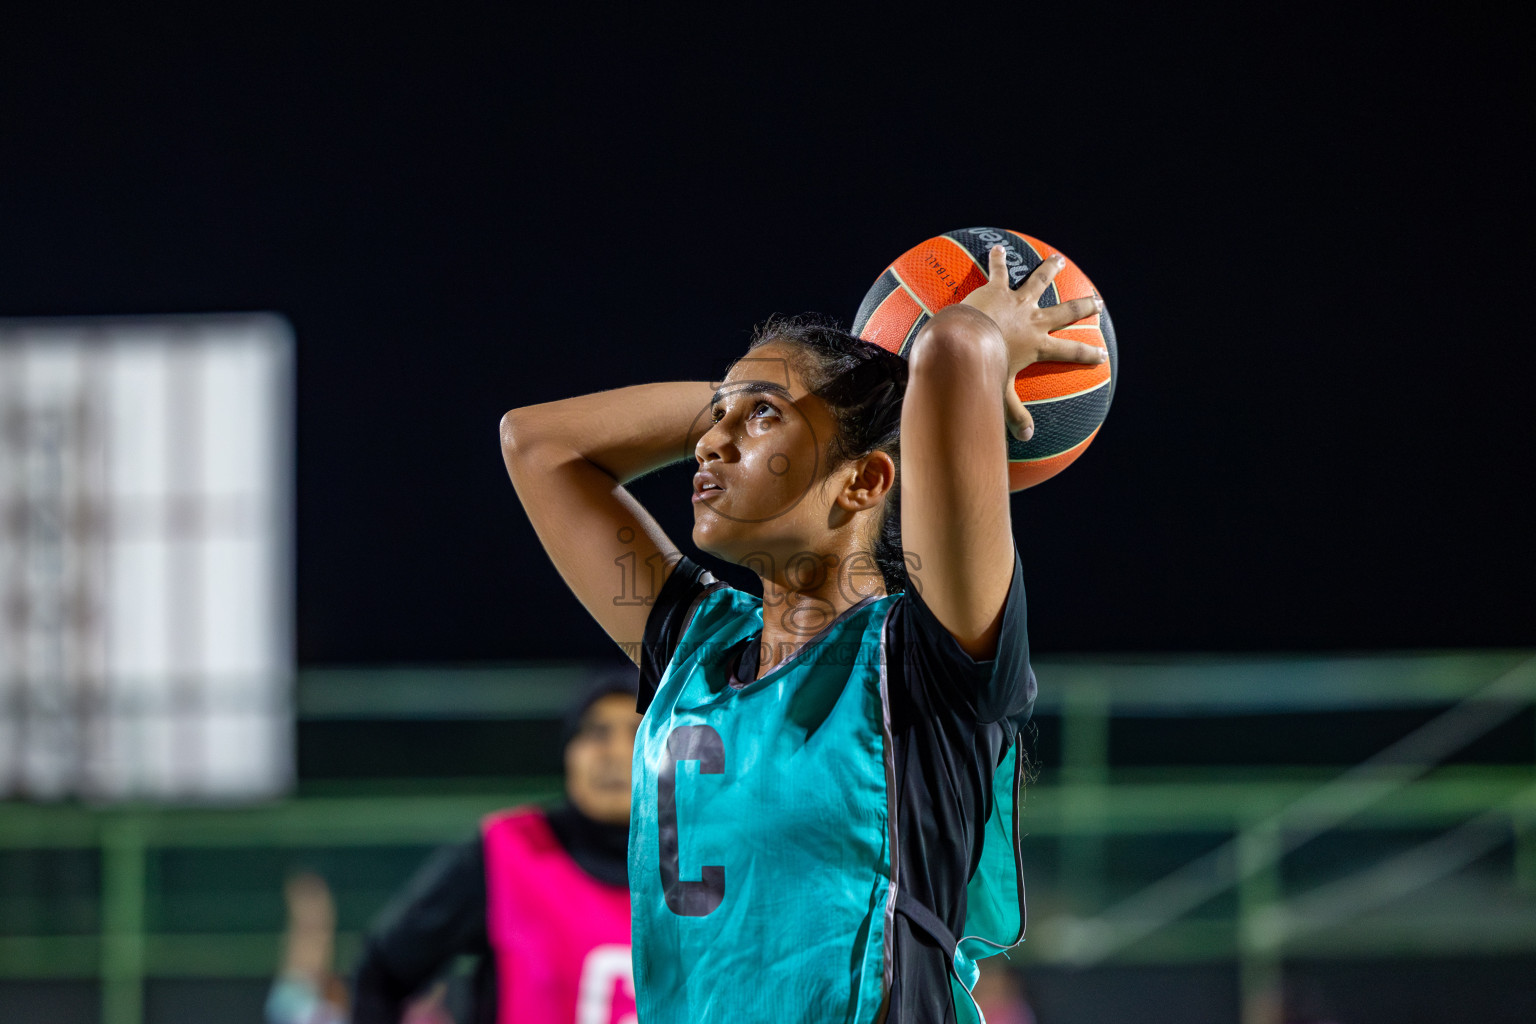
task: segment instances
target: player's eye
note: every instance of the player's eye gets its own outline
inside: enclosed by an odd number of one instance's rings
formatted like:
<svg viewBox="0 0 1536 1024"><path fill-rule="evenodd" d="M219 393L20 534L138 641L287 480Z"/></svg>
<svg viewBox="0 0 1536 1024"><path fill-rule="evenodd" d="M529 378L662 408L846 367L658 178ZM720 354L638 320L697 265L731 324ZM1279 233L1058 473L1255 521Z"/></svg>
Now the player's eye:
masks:
<svg viewBox="0 0 1536 1024"><path fill-rule="evenodd" d="M724 408L716 405L712 410L711 417L711 422L719 422L724 416Z"/></svg>
<svg viewBox="0 0 1536 1024"><path fill-rule="evenodd" d="M775 415L777 412L777 408L767 401L759 401L754 407L752 414L755 418L764 415Z"/></svg>

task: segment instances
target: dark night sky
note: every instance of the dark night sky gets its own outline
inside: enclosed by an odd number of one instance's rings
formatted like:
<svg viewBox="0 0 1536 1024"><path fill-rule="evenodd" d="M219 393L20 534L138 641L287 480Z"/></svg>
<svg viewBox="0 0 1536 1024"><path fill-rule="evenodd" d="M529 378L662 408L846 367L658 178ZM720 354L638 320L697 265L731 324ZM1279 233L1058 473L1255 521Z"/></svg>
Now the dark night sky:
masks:
<svg viewBox="0 0 1536 1024"><path fill-rule="evenodd" d="M774 9L703 23L665 14L538 13L503 3L391 20L373 7L305 24L217 5L199 15L14 15L0 33L0 316L272 309L289 316L299 337L299 657L306 664L608 656L609 648L542 556L499 463L496 423L505 408L633 382L715 376L766 314L820 309L850 320L865 289L889 259L932 233L977 223L1012 226L1060 245L1093 277L1117 317L1123 368L1114 410L1093 449L1063 476L1014 500L1037 651L1320 650L1536 644L1531 373L1529 186L1512 152L1531 129L1532 62L1513 26L1465 20L1406 3L1380 24L1304 8L1215 10L1193 17L1082 6L1003 18L934 10L950 27L909 25L894 6L843 27ZM687 471L671 471L638 487L678 540L687 538Z"/></svg>

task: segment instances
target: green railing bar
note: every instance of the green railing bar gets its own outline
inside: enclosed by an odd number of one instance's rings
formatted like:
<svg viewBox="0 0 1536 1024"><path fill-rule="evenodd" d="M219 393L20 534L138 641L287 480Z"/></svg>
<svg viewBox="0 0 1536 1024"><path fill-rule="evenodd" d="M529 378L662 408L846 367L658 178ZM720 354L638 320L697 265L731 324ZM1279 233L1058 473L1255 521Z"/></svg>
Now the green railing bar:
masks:
<svg viewBox="0 0 1536 1024"><path fill-rule="evenodd" d="M1400 919L1342 924L1286 941L1276 952L1287 959L1374 959L1388 957L1500 956L1536 953L1536 920L1490 922L1484 917L1471 914L1455 918L1439 915L1416 915L1411 922ZM1240 953L1237 921L1230 919L1191 918L1172 923L1109 956L1103 963L1134 965L1196 963L1238 960ZM1018 963L1077 966L1069 949L1055 936L1050 918L1036 920L1032 917L1026 942L1009 956Z"/></svg>
<svg viewBox="0 0 1536 1024"><path fill-rule="evenodd" d="M158 807L96 809L79 806L0 805L0 849L75 849L101 846L103 829L115 822L132 821L148 846L215 847L377 846L451 841L473 828L481 815L497 808L556 797L561 790L557 780L533 780L519 790L472 796L416 797L303 798L240 809L177 809ZM1083 788L1071 785L1034 785L1028 789L1024 820L1027 833L1069 835L1098 829L1111 834L1233 830L1257 813L1275 813L1317 788L1318 780L1291 777L1272 781L1248 780L1227 783L1169 782L1118 782L1098 790L1101 812L1087 823L1074 808ZM1515 798L1536 779L1536 771L1522 766L1459 766L1437 770L1383 798L1351 819L1351 827L1372 828L1453 821ZM1350 786L1340 786L1341 800L1354 792ZM1297 816L1286 823L1305 824L1306 818ZM1536 815L1536 806L1521 812ZM1326 811L1314 804L1311 813Z"/></svg>
<svg viewBox="0 0 1536 1024"><path fill-rule="evenodd" d="M1108 834L1155 834L1190 831L1230 832L1256 815L1283 813L1286 807L1318 788L1316 783L1288 780L1276 782L1133 784L1114 784L1099 793L1102 809L1097 827ZM1348 828L1378 828L1417 824L1432 825L1454 822L1516 798L1536 780L1533 770L1522 767L1459 767L1442 769L1383 797L1348 820ZM1077 797L1077 786L1036 786L1029 792L1024 820L1025 830L1034 835L1080 833L1087 827L1070 806ZM1313 803L1305 812L1288 812L1284 824L1301 826L1316 816L1326 816L1327 807ZM1371 783L1338 786L1338 799L1345 801Z"/></svg>
<svg viewBox="0 0 1536 1024"><path fill-rule="evenodd" d="M1420 706L1455 703L1536 656L1536 650L1368 653L1352 656L1144 656L1041 659L1034 664L1042 685L1037 710L1050 713L1064 710L1074 688L1089 685L1102 687L1115 715L1206 715L1239 712L1313 711Z"/></svg>
<svg viewBox="0 0 1536 1024"><path fill-rule="evenodd" d="M101 830L116 821L133 821L150 846L206 847L367 846L444 842L464 835L485 814L501 808L557 798L562 789L559 780L531 780L517 790L471 796L382 798L305 798L241 808L170 808L158 806L120 806L102 810L77 806L0 805L0 848L91 849L101 844Z"/></svg>
<svg viewBox="0 0 1536 1024"><path fill-rule="evenodd" d="M210 978L269 977L274 974L281 958L283 937L276 933L248 933L244 934L160 934L147 937L145 965L147 975L157 977L206 977ZM361 936L354 932L338 933L334 957L339 970L344 971L354 963L361 947Z"/></svg>
<svg viewBox="0 0 1536 1024"><path fill-rule="evenodd" d="M314 720L540 718L558 718L593 675L594 667L584 662L550 661L501 666L310 669L298 673L296 710L299 717Z"/></svg>
<svg viewBox="0 0 1536 1024"><path fill-rule="evenodd" d="M179 977L244 978L269 977L275 973L281 957L283 935L274 931L249 933L149 934L143 938L142 977ZM0 936L0 979L95 980L102 977L102 942L95 936ZM336 963L344 967L354 962L361 948L362 935L355 932L340 932L336 940Z"/></svg>
<svg viewBox="0 0 1536 1024"><path fill-rule="evenodd" d="M1239 712L1407 707L1456 702L1525 660L1536 657L1536 651L1534 650L1376 652L1351 655L1044 657L1034 663L1042 684L1037 710L1048 714L1063 712L1075 689L1085 686L1099 686L1115 714L1221 714ZM303 719L557 718L596 669L592 663L561 660L507 665L331 668L301 670L297 677L295 709Z"/></svg>
<svg viewBox="0 0 1536 1024"><path fill-rule="evenodd" d="M1399 918L1342 923L1285 941L1275 952L1289 959L1406 957L1459 955L1496 956L1536 953L1536 919L1490 921L1486 916L1417 914L1410 922ZM144 938L143 978L265 978L275 974L282 938L278 932L150 935ZM1239 924L1233 917L1185 919L1169 925L1107 958L1106 964L1172 964L1238 960L1241 954ZM16 979L92 980L100 976L96 954L99 944L93 936L11 936L0 938L0 977ZM1032 920L1025 944L1010 954L1010 959L1027 964L1070 964L1074 963L1050 937L1050 918ZM350 931L338 937L337 963L343 967L354 962L361 938Z"/></svg>
<svg viewBox="0 0 1536 1024"><path fill-rule="evenodd" d="M95 979L101 976L103 956L101 939L95 935L0 936L0 977L50 979Z"/></svg>
<svg viewBox="0 0 1536 1024"><path fill-rule="evenodd" d="M1523 918L1492 919L1487 915L1444 915L1421 912L1410 919L1401 916L1361 920L1317 930L1303 938L1287 941L1284 948L1287 955L1295 958L1444 956L1448 953L1472 956L1495 956L1536 952L1536 915L1527 915Z"/></svg>

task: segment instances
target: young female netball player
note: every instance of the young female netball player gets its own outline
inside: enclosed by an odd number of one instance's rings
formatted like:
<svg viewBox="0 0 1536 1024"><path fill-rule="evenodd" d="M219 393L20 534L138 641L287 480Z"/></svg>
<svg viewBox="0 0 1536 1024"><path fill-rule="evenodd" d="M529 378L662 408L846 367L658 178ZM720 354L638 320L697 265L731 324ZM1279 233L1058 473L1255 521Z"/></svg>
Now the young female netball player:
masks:
<svg viewBox="0 0 1536 1024"><path fill-rule="evenodd" d="M972 1021L973 958L1016 941L1022 931L1022 892L1008 828L1000 865L990 835L1015 795L993 778L1011 757L1016 721L1033 701L1020 564L1011 533L1004 426L1027 437L1029 416L1012 396L1013 375L1036 360L1102 361L1102 350L1048 334L1096 312L1092 297L1040 309L1038 299L1062 264L1049 259L1012 292L1001 247L991 252L990 283L928 321L905 359L812 320L768 322L722 382L643 385L514 410L502 420L502 449L515 488L546 550L582 604L640 666L641 727L636 746L629 863L636 994L641 1022ZM687 456L695 460L693 540L701 550L752 569L762 580L762 599L723 585L680 552L624 487L625 482Z"/></svg>

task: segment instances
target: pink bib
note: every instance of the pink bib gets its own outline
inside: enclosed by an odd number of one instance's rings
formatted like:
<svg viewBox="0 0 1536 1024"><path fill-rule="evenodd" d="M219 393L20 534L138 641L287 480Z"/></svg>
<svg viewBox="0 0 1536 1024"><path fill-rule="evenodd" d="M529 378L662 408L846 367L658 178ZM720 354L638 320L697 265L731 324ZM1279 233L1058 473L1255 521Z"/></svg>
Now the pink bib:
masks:
<svg viewBox="0 0 1536 1024"><path fill-rule="evenodd" d="M561 847L541 810L521 809L489 815L482 825L487 876L488 938L496 957L500 1024L635 1024L636 1016L631 958L630 905L628 888L600 883L584 872Z"/></svg>

